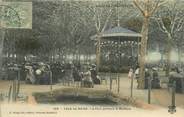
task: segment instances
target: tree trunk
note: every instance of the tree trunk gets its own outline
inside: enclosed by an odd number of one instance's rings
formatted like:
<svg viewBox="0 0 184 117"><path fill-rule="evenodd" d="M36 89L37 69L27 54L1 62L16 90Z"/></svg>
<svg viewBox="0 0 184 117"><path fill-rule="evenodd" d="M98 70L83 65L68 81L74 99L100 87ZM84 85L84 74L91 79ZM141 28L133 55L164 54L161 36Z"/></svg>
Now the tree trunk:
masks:
<svg viewBox="0 0 184 117"><path fill-rule="evenodd" d="M138 81L138 87L139 89L143 89L144 88L145 80L144 81L145 77L145 65L146 61L145 57L146 59L147 47L148 34L149 22L149 17L144 17L143 25L142 30L141 46L140 51L140 77Z"/></svg>
<svg viewBox="0 0 184 117"><path fill-rule="evenodd" d="M181 52L181 48L182 47L178 46L178 59L179 67L181 67L181 59L182 53Z"/></svg>
<svg viewBox="0 0 184 117"><path fill-rule="evenodd" d="M100 43L100 34L96 35L98 36L97 39L97 43L96 56L96 60L97 72L99 71L100 63L100 50L101 52Z"/></svg>
<svg viewBox="0 0 184 117"><path fill-rule="evenodd" d="M3 23L0 19L0 75L1 73L2 63L3 57L3 53L4 41L5 31L3 25ZM4 13L4 8L1 8L0 12L3 13ZM0 4L2 1L3 0L0 0Z"/></svg>
<svg viewBox="0 0 184 117"><path fill-rule="evenodd" d="M168 34L167 48L166 53L167 51L166 56L166 66L167 64L166 69L166 76L169 76L169 74L171 67L171 42L172 44L171 40L172 42L172 38L170 34Z"/></svg>
<svg viewBox="0 0 184 117"><path fill-rule="evenodd" d="M3 53L4 41L4 37L5 33L3 28L1 26L0 28L0 36L1 34L0 39L0 68L2 68L2 63L3 57ZM1 70L0 69L0 71L1 71Z"/></svg>

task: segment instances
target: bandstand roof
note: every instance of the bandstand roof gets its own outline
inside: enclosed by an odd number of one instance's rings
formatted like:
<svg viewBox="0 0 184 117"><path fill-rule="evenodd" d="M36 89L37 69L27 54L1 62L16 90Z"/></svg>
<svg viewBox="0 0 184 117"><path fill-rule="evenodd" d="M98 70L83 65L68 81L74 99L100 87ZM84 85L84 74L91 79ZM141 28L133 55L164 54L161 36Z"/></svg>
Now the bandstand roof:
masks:
<svg viewBox="0 0 184 117"><path fill-rule="evenodd" d="M142 36L141 34L125 28L118 26L113 28L112 28L104 31L102 34L101 38L104 39L110 40L113 41L119 40L122 41L137 41L139 37L140 38ZM97 35L95 35L90 38L92 39L96 39L97 37Z"/></svg>

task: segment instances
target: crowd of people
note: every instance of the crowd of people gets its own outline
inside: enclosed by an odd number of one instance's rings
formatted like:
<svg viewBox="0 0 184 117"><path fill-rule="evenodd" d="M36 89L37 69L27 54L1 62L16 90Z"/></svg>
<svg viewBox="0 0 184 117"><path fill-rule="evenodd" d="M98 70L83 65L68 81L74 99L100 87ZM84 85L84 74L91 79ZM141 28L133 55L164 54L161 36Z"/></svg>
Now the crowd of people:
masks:
<svg viewBox="0 0 184 117"><path fill-rule="evenodd" d="M5 66L3 66L1 78L2 76L2 79L11 80L18 79L30 84L43 84L47 85L52 83L52 84L61 82L64 84L68 84L73 83L77 85L78 86L87 87L91 88L94 87L94 84L101 84L101 81L96 70L96 65L94 64L82 65L78 63L72 63L54 62L50 63L36 62L26 62L22 64L9 63ZM146 90L149 86L149 81L151 77L151 84L152 88L161 88L160 83L159 70L160 66L154 67L156 66L146 66L145 71L145 77L144 79L145 83L144 87ZM184 86L184 74L183 70L178 68L177 65L173 65L170 73L168 77L170 85L171 84L175 81L176 83L176 91L181 93L184 89L182 89ZM138 81L139 79L139 66L136 66L134 69L130 68L128 75L129 78L133 78L132 77Z"/></svg>
<svg viewBox="0 0 184 117"><path fill-rule="evenodd" d="M160 81L158 73L157 68L153 68L155 67L151 68L147 69L149 68L145 68L145 75L144 80L145 81L144 84L145 82L144 87L146 90L149 86L149 81L151 78L151 87L154 88L160 88ZM129 70L128 76L129 78L133 78L137 80L137 83L140 77L139 71L140 73L139 69L140 70L139 66L138 65L135 70L134 72L132 68Z"/></svg>
<svg viewBox="0 0 184 117"><path fill-rule="evenodd" d="M25 81L26 83L33 84L47 84L45 85L52 83L52 84L60 82L67 83L77 83L78 81L78 85L86 87L93 87L95 83L96 84L100 84L100 80L98 77L96 69L96 65L92 64L87 66L86 68L81 68L84 66L83 65L71 63L67 63L55 62L51 63L35 62L27 62L23 64L20 64L10 63L3 67L4 69L4 74L3 79L10 80L12 80L17 79Z"/></svg>
<svg viewBox="0 0 184 117"><path fill-rule="evenodd" d="M182 67L177 67L180 65L172 65L172 67L169 73L169 76L165 78L168 78L168 88L173 85L174 81L176 84L175 84L176 86L176 92L183 93L184 91L184 73ZM160 77L158 71L159 73L159 67L151 66L153 67L146 67L145 69L144 86L145 89L148 89L149 85L149 80L151 80L151 88L156 89L161 88L161 86ZM132 68L130 69L128 74L128 78L133 78L137 80L137 83L140 77L139 70L140 70L139 66L137 66L134 71ZM165 70L164 68L163 70Z"/></svg>

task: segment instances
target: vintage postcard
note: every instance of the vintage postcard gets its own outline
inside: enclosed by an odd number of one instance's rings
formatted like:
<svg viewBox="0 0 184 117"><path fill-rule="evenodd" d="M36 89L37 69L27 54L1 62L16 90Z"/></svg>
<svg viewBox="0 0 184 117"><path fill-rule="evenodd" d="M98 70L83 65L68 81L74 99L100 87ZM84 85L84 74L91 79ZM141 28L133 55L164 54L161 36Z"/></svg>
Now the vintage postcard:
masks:
<svg viewBox="0 0 184 117"><path fill-rule="evenodd" d="M127 117L183 117L184 115L184 22L184 0L0 0L0 117L93 117Z"/></svg>

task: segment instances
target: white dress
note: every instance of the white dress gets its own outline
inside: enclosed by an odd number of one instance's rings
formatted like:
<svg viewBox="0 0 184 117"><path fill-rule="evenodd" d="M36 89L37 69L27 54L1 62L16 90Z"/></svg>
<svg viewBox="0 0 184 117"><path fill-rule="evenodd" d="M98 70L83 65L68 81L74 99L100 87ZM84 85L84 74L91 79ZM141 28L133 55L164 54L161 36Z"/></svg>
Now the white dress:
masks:
<svg viewBox="0 0 184 117"><path fill-rule="evenodd" d="M26 80L30 80L30 81L33 85L36 81L35 74L34 76L34 71L32 67L33 66L25 66L26 69L28 69L28 73L26 75Z"/></svg>

